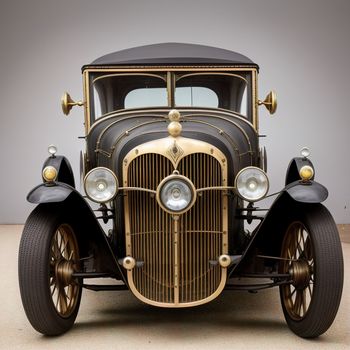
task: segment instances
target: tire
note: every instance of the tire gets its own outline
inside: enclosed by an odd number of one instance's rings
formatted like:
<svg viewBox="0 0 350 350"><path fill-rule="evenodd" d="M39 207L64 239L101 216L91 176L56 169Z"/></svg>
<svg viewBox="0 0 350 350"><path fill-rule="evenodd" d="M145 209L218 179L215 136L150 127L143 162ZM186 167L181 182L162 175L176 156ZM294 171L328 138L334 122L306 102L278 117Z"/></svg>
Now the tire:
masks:
<svg viewBox="0 0 350 350"><path fill-rule="evenodd" d="M327 331L333 322L340 303L343 285L343 263L342 250L337 227L329 211L321 204L315 205L305 205L295 219L291 221L285 233L280 256L286 260L281 260L280 267L280 273L290 273L292 283L280 286L281 303L286 321L290 329L299 336L305 338L315 338ZM287 259L295 259L293 261Z"/></svg>
<svg viewBox="0 0 350 350"><path fill-rule="evenodd" d="M19 249L19 262L18 267L20 292L24 309L29 320L34 329L45 335L60 335L71 328L77 315L80 303L82 288L78 281L71 277L72 272L79 270L79 250L73 220L65 216L60 206L53 204L47 204L38 206L30 215L24 227Z"/></svg>

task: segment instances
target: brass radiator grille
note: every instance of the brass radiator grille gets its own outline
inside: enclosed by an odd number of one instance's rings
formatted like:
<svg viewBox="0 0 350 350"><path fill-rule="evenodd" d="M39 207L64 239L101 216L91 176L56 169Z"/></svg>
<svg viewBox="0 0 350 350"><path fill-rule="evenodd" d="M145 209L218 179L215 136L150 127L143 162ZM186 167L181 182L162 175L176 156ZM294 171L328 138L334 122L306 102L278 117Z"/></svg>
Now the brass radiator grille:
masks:
<svg viewBox="0 0 350 350"><path fill-rule="evenodd" d="M224 197L222 191L216 190L210 190L201 192L192 208L184 214L175 222L171 215L161 209L152 193L141 191L127 191L126 196L126 218L128 222L126 234L130 236L127 240L127 252L139 262L135 268L128 272L128 280L134 293L141 299L152 304L163 306L188 306L202 303L206 299L211 298L223 285L226 274L217 262L218 257L225 252L223 216ZM127 167L127 187L140 187L155 190L162 179L171 174L175 169L172 161L163 155L151 153L147 153L135 157ZM176 167L180 174L188 177L194 184L196 188L223 186L223 171L218 160L209 154L201 153L194 153L186 156L179 161Z"/></svg>

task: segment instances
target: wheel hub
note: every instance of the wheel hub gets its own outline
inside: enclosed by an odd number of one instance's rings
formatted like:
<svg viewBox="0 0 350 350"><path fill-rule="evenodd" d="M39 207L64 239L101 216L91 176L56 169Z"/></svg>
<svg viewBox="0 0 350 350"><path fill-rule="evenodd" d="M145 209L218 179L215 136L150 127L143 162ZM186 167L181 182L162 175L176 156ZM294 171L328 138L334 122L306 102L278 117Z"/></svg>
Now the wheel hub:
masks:
<svg viewBox="0 0 350 350"><path fill-rule="evenodd" d="M289 272L292 278L292 283L295 288L300 290L301 289L305 289L309 284L311 277L311 273L309 265L307 261L305 260L299 260L293 262L289 270Z"/></svg>
<svg viewBox="0 0 350 350"><path fill-rule="evenodd" d="M66 286L72 283L72 275L74 271L73 264L73 263L74 262L63 259L57 263L55 271L57 280L61 282L64 286Z"/></svg>

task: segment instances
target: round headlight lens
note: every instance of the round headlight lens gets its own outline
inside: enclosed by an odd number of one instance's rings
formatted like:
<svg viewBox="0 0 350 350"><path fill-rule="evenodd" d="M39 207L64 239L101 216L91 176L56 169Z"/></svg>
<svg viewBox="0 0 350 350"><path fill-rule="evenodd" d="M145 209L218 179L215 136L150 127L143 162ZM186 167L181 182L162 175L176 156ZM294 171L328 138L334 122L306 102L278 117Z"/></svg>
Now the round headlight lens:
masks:
<svg viewBox="0 0 350 350"><path fill-rule="evenodd" d="M87 195L90 199L96 202L103 203L107 202L114 198L118 190L118 181L116 177L112 171L106 168L102 167L92 169L85 177L84 182L84 188Z"/></svg>
<svg viewBox="0 0 350 350"><path fill-rule="evenodd" d="M248 201L253 202L261 199L266 196L269 188L269 183L268 178L265 172L259 168L255 167L248 167L241 170L237 175L235 181L235 186L239 196Z"/></svg>
<svg viewBox="0 0 350 350"><path fill-rule="evenodd" d="M157 198L160 205L163 209L169 212L179 214L185 212L190 209L194 202L196 193L194 186L190 180L183 176L179 175L171 175L164 179L159 185L157 191Z"/></svg>

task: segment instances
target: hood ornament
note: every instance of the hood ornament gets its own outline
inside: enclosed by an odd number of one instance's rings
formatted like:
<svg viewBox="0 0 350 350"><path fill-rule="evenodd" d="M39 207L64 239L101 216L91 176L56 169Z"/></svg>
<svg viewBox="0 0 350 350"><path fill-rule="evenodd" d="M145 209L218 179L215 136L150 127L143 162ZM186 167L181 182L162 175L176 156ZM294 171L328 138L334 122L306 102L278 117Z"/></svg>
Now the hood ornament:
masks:
<svg viewBox="0 0 350 350"><path fill-rule="evenodd" d="M182 130L182 126L180 122L181 116L180 112L178 110L174 109L169 112L168 117L170 121L167 128L170 136L175 137L181 136L180 135Z"/></svg>

